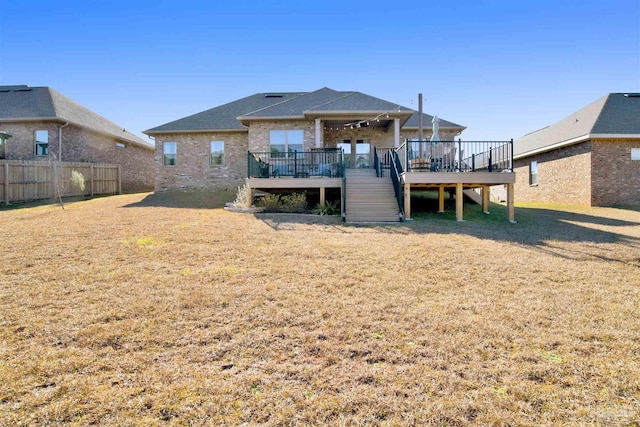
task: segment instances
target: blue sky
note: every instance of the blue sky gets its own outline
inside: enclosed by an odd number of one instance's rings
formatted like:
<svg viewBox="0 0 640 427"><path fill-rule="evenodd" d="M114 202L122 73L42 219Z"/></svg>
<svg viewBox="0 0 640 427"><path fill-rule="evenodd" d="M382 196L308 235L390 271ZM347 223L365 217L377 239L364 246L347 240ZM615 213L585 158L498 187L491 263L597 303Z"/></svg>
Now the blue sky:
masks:
<svg viewBox="0 0 640 427"><path fill-rule="evenodd" d="M64 1L0 0L0 85L27 84L31 86L49 86L135 133L257 92L278 91L311 91L326 86L336 90L355 90L416 109L418 93L424 93L424 111L468 127L461 137L467 140L514 139L559 120L610 92L640 92L640 0L488 1L313 1L148 1Z"/></svg>

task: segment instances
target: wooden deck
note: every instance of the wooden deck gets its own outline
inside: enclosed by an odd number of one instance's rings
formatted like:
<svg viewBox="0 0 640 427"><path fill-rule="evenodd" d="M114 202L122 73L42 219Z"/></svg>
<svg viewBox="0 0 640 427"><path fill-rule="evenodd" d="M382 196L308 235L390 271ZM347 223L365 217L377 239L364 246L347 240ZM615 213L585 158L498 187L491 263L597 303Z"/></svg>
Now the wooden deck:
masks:
<svg viewBox="0 0 640 427"><path fill-rule="evenodd" d="M489 213L489 199L490 187L496 185L507 185L507 213L509 222L515 222L514 201L514 194L515 172L404 172L401 176L404 192L404 211L405 219L411 219L411 199L410 195L412 189L437 190L439 194L439 212L444 211L445 189L455 189L456 199L456 217L458 221L463 221L463 205L464 191L471 189L481 189L482 207L484 212Z"/></svg>

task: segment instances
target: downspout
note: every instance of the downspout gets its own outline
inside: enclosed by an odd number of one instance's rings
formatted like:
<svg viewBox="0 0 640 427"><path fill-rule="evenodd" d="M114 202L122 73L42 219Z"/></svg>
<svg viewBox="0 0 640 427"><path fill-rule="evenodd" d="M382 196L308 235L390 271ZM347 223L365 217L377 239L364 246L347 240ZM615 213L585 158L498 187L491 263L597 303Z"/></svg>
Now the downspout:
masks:
<svg viewBox="0 0 640 427"><path fill-rule="evenodd" d="M64 124L60 126L58 130L59 130L58 140L59 144L58 149L58 161L62 161L62 128L63 128L69 125L69 122L65 122Z"/></svg>

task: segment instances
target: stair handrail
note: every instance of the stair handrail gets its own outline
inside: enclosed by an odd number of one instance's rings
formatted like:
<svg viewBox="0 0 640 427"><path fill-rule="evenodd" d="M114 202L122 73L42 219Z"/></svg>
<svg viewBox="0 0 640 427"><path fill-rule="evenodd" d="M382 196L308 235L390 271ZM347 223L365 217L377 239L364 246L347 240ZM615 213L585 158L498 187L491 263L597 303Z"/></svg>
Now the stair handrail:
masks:
<svg viewBox="0 0 640 427"><path fill-rule="evenodd" d="M381 173L380 160L377 152L377 148L378 147L374 146L374 166L376 171L376 175L377 177L381 177Z"/></svg>
<svg viewBox="0 0 640 427"><path fill-rule="evenodd" d="M391 154L390 158L391 162L390 174L393 185L396 198L397 201L401 219L404 218L404 202L403 198L404 196L401 184L401 175L403 172L402 167L397 150L391 150Z"/></svg>

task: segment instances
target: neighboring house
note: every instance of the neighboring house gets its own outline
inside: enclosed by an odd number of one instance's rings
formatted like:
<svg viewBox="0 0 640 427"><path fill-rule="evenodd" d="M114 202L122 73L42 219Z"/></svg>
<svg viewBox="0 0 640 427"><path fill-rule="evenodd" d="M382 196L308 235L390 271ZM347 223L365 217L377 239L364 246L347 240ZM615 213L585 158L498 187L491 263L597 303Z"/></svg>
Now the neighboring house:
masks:
<svg viewBox="0 0 640 427"><path fill-rule="evenodd" d="M442 189L464 183L461 176L455 179L449 172L460 171L471 163L470 150L454 140L466 127L444 120L439 121L439 140L447 143L431 142L433 117L423 113L423 143L412 142L419 134L419 113L406 107L358 92L333 90L325 87L312 92L260 93L153 128L143 132L156 140L156 191L187 189L232 189L245 183L252 189L319 193L320 204L325 203L325 190L337 191L344 206L342 210L347 220L391 220L409 216L410 193L411 189ZM379 195L366 193L367 182L363 183L363 189L355 188L360 174L363 180L384 176L386 181L373 181L369 187L380 185L390 186L392 195L384 214L371 207ZM477 158L477 172L486 167L490 157L484 158ZM507 183L505 173L501 180L490 179L491 183ZM397 175L393 188L390 175ZM480 180L467 188L485 182ZM412 168L419 173L409 174ZM363 215L354 215L359 209ZM358 198L363 201L356 207Z"/></svg>
<svg viewBox="0 0 640 427"><path fill-rule="evenodd" d="M514 164L517 177L515 190L519 200L537 202L594 206L631 205L640 205L640 94L630 93L610 93L553 125L526 135L514 142Z"/></svg>
<svg viewBox="0 0 640 427"><path fill-rule="evenodd" d="M31 87L23 85L20 86L0 86L0 133L11 134L11 138L1 139L0 159L15 160L45 160L54 159L66 162L84 162L117 164L121 166L122 191L127 192L149 191L153 189L154 176L153 165L154 148L148 142L48 87Z"/></svg>

